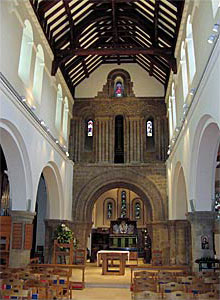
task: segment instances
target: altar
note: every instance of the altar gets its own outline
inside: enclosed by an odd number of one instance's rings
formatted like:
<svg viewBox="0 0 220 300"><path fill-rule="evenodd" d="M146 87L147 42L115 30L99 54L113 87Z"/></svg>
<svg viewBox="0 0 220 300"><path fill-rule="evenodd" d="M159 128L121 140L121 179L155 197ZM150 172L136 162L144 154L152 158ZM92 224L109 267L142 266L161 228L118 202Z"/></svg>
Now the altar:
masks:
<svg viewBox="0 0 220 300"><path fill-rule="evenodd" d="M106 253L110 254L125 253L126 255L126 261L127 259L129 263L130 252L128 251L111 250L110 250L101 250L97 252L97 266L101 266L101 262L103 258L102 258L104 253L105 255Z"/></svg>
<svg viewBox="0 0 220 300"><path fill-rule="evenodd" d="M129 259L129 251L109 251L105 250L107 251L99 251L97 254L97 263L99 266L102 259L102 275L124 275L125 273L126 258L127 259ZM117 268L112 269L112 265L113 260L115 260L119 261L119 265L117 265Z"/></svg>

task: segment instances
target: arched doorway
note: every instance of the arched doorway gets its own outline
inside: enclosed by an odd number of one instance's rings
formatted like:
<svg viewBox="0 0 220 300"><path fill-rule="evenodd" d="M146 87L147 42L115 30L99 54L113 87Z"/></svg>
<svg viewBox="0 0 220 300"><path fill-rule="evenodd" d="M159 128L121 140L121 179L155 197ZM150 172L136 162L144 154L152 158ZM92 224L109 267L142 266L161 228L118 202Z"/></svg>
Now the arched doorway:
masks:
<svg viewBox="0 0 220 300"><path fill-rule="evenodd" d="M40 257L41 261L48 262L48 259L52 257L52 239L51 232L46 228L45 221L56 220L60 220L62 214L60 201L62 193L62 186L58 168L54 162L49 162L40 175L37 194L35 208L36 214L34 220L33 238L32 251L32 257L36 256Z"/></svg>
<svg viewBox="0 0 220 300"><path fill-rule="evenodd" d="M36 202L35 209L36 214L33 223L33 240L32 244L31 257L39 257L40 262L43 263L44 261L45 238L45 225L44 221L46 217L47 211L47 189L45 179L43 174L42 172L39 182L37 193L37 198Z"/></svg>

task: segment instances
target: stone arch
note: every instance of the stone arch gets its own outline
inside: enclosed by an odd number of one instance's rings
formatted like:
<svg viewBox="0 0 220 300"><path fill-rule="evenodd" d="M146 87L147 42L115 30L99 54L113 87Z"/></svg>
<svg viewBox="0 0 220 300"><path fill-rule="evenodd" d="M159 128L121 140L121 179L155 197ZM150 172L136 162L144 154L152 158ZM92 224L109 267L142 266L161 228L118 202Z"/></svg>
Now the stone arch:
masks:
<svg viewBox="0 0 220 300"><path fill-rule="evenodd" d="M174 185L172 198L173 210L173 214L175 219L186 219L186 213L188 212L187 203L187 196L186 183L185 174L182 166L180 162L179 161L176 165L174 172L173 179Z"/></svg>
<svg viewBox="0 0 220 300"><path fill-rule="evenodd" d="M46 217L48 219L61 219L62 217L61 202L63 198L63 191L62 182L58 167L57 166L54 162L51 161L47 163L47 165L43 168L42 172L44 176L46 184L47 190L47 201L48 199Z"/></svg>
<svg viewBox="0 0 220 300"><path fill-rule="evenodd" d="M191 192L195 201L195 206L196 210L203 211L210 211L212 208L212 199L214 199L215 170L217 153L220 140L220 130L216 122L209 116L203 116L198 124L196 132L193 143L193 147L194 151L191 159L191 171L190 173L192 178L191 187Z"/></svg>
<svg viewBox="0 0 220 300"><path fill-rule="evenodd" d="M129 189L133 191L144 201L149 204L152 210L152 217L153 221L160 220L165 220L165 212L163 204L163 200L161 195L154 183L148 178L137 173L129 171L119 171L115 170L113 171L100 174L88 183L84 185L76 197L75 207L73 209L74 214L73 218L79 221L91 222L92 214L92 210L95 202L101 194L105 192L110 189L116 188L120 188L120 187Z"/></svg>
<svg viewBox="0 0 220 300"><path fill-rule="evenodd" d="M8 176L10 184L10 189L11 209L14 210L27 210L29 204L28 201L32 199L33 195L33 189L32 176L30 162L26 146L22 136L15 126L9 121L4 119L0 119L0 128L1 144L5 157L8 169ZM29 209L33 210L33 204Z"/></svg>

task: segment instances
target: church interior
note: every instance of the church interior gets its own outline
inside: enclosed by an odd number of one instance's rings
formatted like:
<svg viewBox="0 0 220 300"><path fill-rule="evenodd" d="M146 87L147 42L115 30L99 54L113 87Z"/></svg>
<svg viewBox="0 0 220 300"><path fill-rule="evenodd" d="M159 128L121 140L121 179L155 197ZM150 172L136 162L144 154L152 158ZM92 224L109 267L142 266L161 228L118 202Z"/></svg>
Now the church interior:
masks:
<svg viewBox="0 0 220 300"><path fill-rule="evenodd" d="M0 2L0 30L1 34L0 73L0 263L1 299L69 299L94 300L195 299L220 299L220 61L220 0L5 0Z"/></svg>

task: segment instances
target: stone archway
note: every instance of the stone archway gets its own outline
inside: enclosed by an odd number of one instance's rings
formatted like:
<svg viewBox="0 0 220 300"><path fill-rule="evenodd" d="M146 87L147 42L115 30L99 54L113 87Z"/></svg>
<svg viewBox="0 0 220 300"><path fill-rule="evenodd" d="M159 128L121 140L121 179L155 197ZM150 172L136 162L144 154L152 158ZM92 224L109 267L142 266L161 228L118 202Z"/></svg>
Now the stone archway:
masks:
<svg viewBox="0 0 220 300"><path fill-rule="evenodd" d="M164 204L164 199L160 192L153 181L148 177L135 172L130 170L125 170L121 167L109 170L108 170L90 180L89 181L89 177L84 184L74 195L73 204L73 217L75 230L73 231L77 232L78 238L82 246L85 246L86 241L91 229L92 225L92 210L95 202L99 197L101 195L108 190L116 188L125 188L129 189L133 191L144 201L151 207L152 211L152 218L153 222L163 222L166 218L166 214Z"/></svg>

